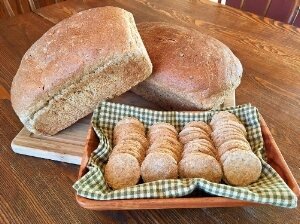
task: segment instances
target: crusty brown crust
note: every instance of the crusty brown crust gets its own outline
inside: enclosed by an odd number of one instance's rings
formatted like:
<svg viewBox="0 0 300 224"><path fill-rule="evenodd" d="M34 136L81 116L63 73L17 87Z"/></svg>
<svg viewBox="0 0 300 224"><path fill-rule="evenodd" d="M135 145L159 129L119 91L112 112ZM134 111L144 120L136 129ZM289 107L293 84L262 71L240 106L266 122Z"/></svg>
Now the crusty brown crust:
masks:
<svg viewBox="0 0 300 224"><path fill-rule="evenodd" d="M104 7L86 10L60 22L44 34L25 54L12 84L11 93L12 105L20 119L31 132L52 135L65 128L91 112L99 102L123 93L139 82L147 78L152 72L151 62L137 30L132 14L122 9L113 7Z"/></svg>
<svg viewBox="0 0 300 224"><path fill-rule="evenodd" d="M230 49L219 41L209 36L202 34L195 30L165 23L151 22L153 23L142 23L138 25L138 29L151 59L153 66L153 74L143 82L133 88L133 91L147 99L155 102L167 109L172 109L189 110L198 109L205 110L218 107L223 102L227 95L239 85L242 74L242 67L240 62L230 50Z"/></svg>

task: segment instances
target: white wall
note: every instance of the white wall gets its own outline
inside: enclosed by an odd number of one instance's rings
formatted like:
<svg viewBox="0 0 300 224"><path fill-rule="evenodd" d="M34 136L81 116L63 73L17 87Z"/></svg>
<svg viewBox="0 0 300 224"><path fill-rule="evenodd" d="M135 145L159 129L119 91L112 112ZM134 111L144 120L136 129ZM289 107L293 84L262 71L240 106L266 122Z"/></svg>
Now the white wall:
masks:
<svg viewBox="0 0 300 224"><path fill-rule="evenodd" d="M221 0L221 4L225 4L226 0ZM218 0L209 0L216 3L218 3Z"/></svg>

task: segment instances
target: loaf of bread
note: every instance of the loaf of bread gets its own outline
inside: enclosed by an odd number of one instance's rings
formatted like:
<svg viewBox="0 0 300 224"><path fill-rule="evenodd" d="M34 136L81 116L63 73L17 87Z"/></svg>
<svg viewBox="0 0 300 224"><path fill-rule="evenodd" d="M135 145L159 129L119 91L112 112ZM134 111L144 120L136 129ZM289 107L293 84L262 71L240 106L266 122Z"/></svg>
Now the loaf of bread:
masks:
<svg viewBox="0 0 300 224"><path fill-rule="evenodd" d="M195 30L182 27L171 24L157 23L144 23L138 24L138 29L148 52L153 65L153 74L143 82L133 88L133 92L145 98L158 104L166 109L177 110L206 110L218 107L224 100L240 83L242 72L242 65L229 48L219 41L209 36L202 34Z"/></svg>
<svg viewBox="0 0 300 224"><path fill-rule="evenodd" d="M52 135L69 126L81 118L92 112L98 103L104 100L121 94L148 77L152 71L152 65L137 29L132 14L122 9L113 7L102 7L83 11L57 24L48 31L38 40L32 46L25 54L12 84L11 93L12 106L26 128L32 132Z"/></svg>

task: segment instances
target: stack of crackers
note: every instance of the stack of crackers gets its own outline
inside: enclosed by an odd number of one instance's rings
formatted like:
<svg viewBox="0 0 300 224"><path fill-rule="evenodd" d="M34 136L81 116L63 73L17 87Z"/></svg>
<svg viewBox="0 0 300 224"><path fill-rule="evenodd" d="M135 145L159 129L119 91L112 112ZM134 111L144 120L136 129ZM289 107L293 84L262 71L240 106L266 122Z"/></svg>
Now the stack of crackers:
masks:
<svg viewBox="0 0 300 224"><path fill-rule="evenodd" d="M223 169L223 180L227 183L231 185L240 186L246 186L254 182L259 178L261 173L262 167L261 163L259 159L253 152L249 143L246 138L247 132L243 124L239 120L236 116L231 113L224 111L214 115L210 123L213 130L211 134L214 143L218 150L219 159Z"/></svg>
<svg viewBox="0 0 300 224"><path fill-rule="evenodd" d="M145 128L143 124L137 119L132 117L127 117L118 122L115 127L113 135L114 137L113 142L114 146L109 158L108 162L105 168L105 178L108 184L114 189L118 189L130 186L136 185L140 178L141 174L140 170L140 166L145 157L146 151L149 145L148 140L145 135Z"/></svg>
<svg viewBox="0 0 300 224"><path fill-rule="evenodd" d="M168 179L187 178L202 178L212 182L219 183L223 179L226 183L236 186L246 186L254 182L260 177L262 166L258 157L252 152L251 147L246 138L247 134L246 129L236 116L228 112L218 112L211 120L210 125L201 121L193 121L186 124L179 134L172 124L162 122L154 124L149 127L147 138L145 132L145 127L138 119L131 117L124 118L116 124L114 130L113 149L105 169L105 178L109 186L114 189L118 189L135 185L139 182L141 176L144 182Z"/></svg>
<svg viewBox="0 0 300 224"><path fill-rule="evenodd" d="M182 144L184 144L184 150L182 155L182 159L179 164L179 176L182 178L203 178L212 182L220 182L222 178L222 169L220 164L218 160L218 156L217 151L210 137L212 131L209 125L203 122L199 121L192 121L194 122L187 123L179 134L179 137Z"/></svg>
<svg viewBox="0 0 300 224"><path fill-rule="evenodd" d="M174 126L167 123L157 123L149 127L148 138L150 142L150 146L147 151L147 155L143 163L142 162L141 172L144 182L149 182L164 179L174 179L178 178L178 163L181 159L182 150L182 146L178 140L178 135L177 131Z"/></svg>

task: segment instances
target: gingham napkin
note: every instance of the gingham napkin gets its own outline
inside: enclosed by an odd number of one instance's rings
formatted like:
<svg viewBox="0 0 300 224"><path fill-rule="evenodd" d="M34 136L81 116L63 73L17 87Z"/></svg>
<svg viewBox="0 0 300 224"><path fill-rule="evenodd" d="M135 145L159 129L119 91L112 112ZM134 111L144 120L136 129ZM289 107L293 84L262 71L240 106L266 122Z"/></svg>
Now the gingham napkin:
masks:
<svg viewBox="0 0 300 224"><path fill-rule="evenodd" d="M92 119L93 126L100 140L98 148L92 153L88 163L88 167L89 171L80 179L73 186L78 195L88 198L98 200L128 199L145 198L162 198L181 197L191 194L193 191L198 190L214 195L236 199L284 207L293 208L297 206L297 197L290 189L272 167L265 162L265 150L263 146L263 140L259 122L257 109L249 104L231 108L223 109L231 112L238 116L247 129L247 138L254 152L260 159L263 165L262 174L258 181L246 187L235 187L224 184L213 183L200 178L186 179L163 180L147 183L141 183L135 186L117 190L113 190L106 184L103 173L103 166L107 161L111 146L113 130L116 123L124 117L131 116L138 118L147 127L157 122L167 122L175 126L177 130L181 130L186 122L198 120L209 122L216 111L200 112L179 112L173 111L169 112L152 110L125 105L107 102L103 102L94 112Z"/></svg>

